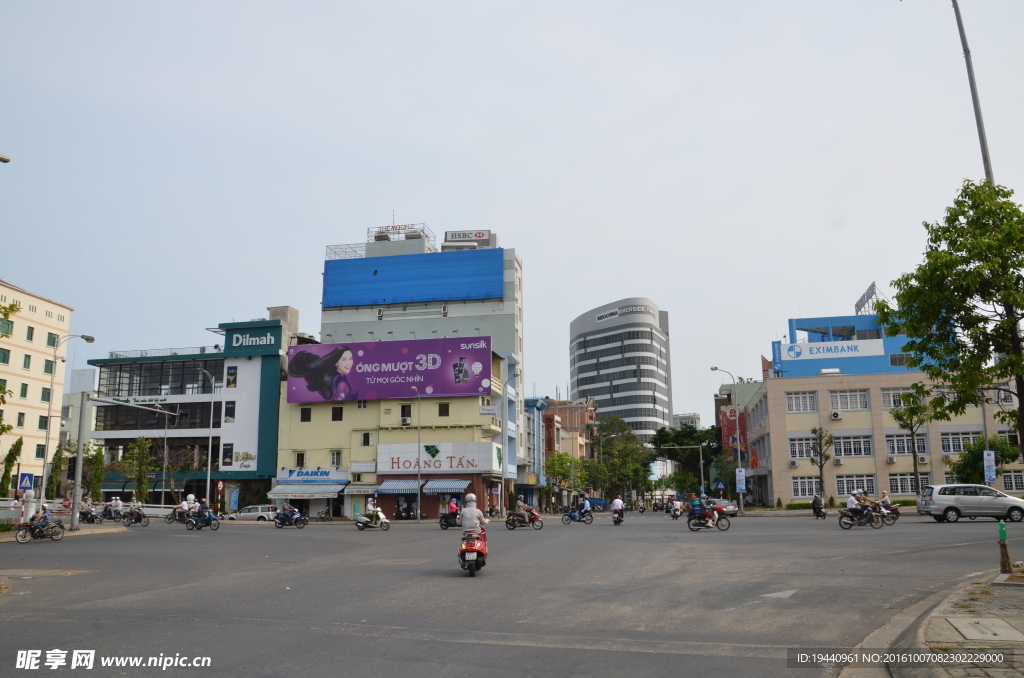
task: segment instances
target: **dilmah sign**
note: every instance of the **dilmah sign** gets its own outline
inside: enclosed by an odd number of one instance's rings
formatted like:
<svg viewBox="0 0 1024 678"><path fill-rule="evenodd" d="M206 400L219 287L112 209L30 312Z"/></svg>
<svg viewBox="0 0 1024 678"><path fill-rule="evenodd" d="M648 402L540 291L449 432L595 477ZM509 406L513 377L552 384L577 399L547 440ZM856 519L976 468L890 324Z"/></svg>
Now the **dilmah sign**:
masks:
<svg viewBox="0 0 1024 678"><path fill-rule="evenodd" d="M378 445L377 472L383 474L414 474L418 472L425 474L463 474L494 473L500 470L499 446L490 442L476 442L472 443L424 443L419 450L416 444L390 444Z"/></svg>

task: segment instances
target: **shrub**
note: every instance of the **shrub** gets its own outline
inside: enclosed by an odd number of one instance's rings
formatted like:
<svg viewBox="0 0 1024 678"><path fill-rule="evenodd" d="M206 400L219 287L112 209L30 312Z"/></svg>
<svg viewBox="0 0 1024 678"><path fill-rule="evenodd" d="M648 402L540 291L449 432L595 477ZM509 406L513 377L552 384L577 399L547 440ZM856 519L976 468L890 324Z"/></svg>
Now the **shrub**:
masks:
<svg viewBox="0 0 1024 678"><path fill-rule="evenodd" d="M812 508L812 502L792 502L786 504L785 507L786 510L806 510Z"/></svg>
<svg viewBox="0 0 1024 678"><path fill-rule="evenodd" d="M835 508L835 501L834 496L829 496L829 498L827 504L828 508Z"/></svg>
<svg viewBox="0 0 1024 678"><path fill-rule="evenodd" d="M917 499L898 499L891 502L899 506L907 506L912 507L917 505Z"/></svg>
<svg viewBox="0 0 1024 678"><path fill-rule="evenodd" d="M778 497L776 503L776 509L782 509L783 507L782 500L781 502L781 497Z"/></svg>

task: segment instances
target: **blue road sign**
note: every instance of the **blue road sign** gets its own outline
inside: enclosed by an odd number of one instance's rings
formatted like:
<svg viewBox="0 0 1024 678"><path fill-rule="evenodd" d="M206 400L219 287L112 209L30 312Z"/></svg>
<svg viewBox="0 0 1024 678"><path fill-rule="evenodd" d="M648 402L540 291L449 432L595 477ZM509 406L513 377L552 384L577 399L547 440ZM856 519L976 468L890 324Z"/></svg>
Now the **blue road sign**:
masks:
<svg viewBox="0 0 1024 678"><path fill-rule="evenodd" d="M18 491L33 490L34 475L31 473L21 473L18 485Z"/></svg>
<svg viewBox="0 0 1024 678"><path fill-rule="evenodd" d="M229 511L238 511L239 491L239 487L231 487L229 495Z"/></svg>
<svg viewBox="0 0 1024 678"><path fill-rule="evenodd" d="M703 493L705 491L704 489L704 485L699 485L698 487L698 491L699 493Z"/></svg>
<svg viewBox="0 0 1024 678"><path fill-rule="evenodd" d="M379 492L375 490L374 493L374 498L379 498Z"/></svg>
<svg viewBox="0 0 1024 678"><path fill-rule="evenodd" d="M722 481L716 481L714 484L714 489L719 490L725 490L726 488L726 484Z"/></svg>

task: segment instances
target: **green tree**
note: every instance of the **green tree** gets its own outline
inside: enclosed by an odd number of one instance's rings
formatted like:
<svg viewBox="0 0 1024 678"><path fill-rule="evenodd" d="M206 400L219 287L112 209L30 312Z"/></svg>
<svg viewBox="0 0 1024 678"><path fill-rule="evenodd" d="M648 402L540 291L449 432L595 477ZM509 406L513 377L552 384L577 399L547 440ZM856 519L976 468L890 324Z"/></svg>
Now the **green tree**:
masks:
<svg viewBox="0 0 1024 678"><path fill-rule="evenodd" d="M152 441L143 437L139 437L128 445L128 466L129 474L134 476L136 491L136 500L141 503L146 504L149 498L148 483L148 474L152 468Z"/></svg>
<svg viewBox="0 0 1024 678"><path fill-rule="evenodd" d="M0 477L0 498L8 498L9 492L12 482L12 473L13 469L16 464L21 452L23 444L23 440L20 436L11 447L4 459L3 473Z"/></svg>
<svg viewBox="0 0 1024 678"><path fill-rule="evenodd" d="M1024 433L1024 412L1008 396L1024 397L1024 339L1021 328L1024 317L1024 218L1020 205L1010 200L1014 192L1004 187L966 181L941 222L923 224L929 236L923 262L913 271L893 280L895 306L881 300L875 308L890 337L903 332L909 337L903 349L912 354L906 364L921 369L935 383L949 387L935 394L934 407L961 415L967 406L996 400L1002 404L995 417ZM1024 434L1019 442L1019 452L1024 454Z"/></svg>
<svg viewBox="0 0 1024 678"><path fill-rule="evenodd" d="M710 479L712 464L722 451L720 430L717 426L702 430L688 425L684 425L678 429L662 428L657 431L651 441L658 458L670 459L679 465L679 470L693 475L698 478ZM703 474L700 466L703 458Z"/></svg>
<svg viewBox="0 0 1024 678"><path fill-rule="evenodd" d="M811 429L812 438L811 447L812 456L810 460L812 465L817 466L819 475L819 493L824 500L825 494L824 467L833 456L827 451L834 446L834 439L832 434L821 427L816 427Z"/></svg>
<svg viewBox="0 0 1024 678"><path fill-rule="evenodd" d="M51 466L49 474L47 478L47 486L45 489L45 497L48 501L58 499L57 495L63 470L65 469L64 444L59 444L56 448L51 462Z"/></svg>
<svg viewBox="0 0 1024 678"><path fill-rule="evenodd" d="M585 486L587 479L586 468L582 459L577 459L564 452L555 452L547 460L545 464L545 473L550 483L555 486L561 486L571 491L576 491Z"/></svg>
<svg viewBox="0 0 1024 678"><path fill-rule="evenodd" d="M963 451L953 460L946 463L958 482L974 484L984 484L983 457L984 450L991 450L995 453L996 469L997 476L1003 474L1005 465L1014 462L1018 457L1018 448L1010 443L996 436L991 436L987 441L983 438L965 445Z"/></svg>
<svg viewBox="0 0 1024 678"><path fill-rule="evenodd" d="M936 406L936 401L928 399L930 392L922 383L916 383L911 386L912 391L900 394L900 405L889 409L890 415L901 429L908 431L911 436L915 492L918 497L922 494L916 441L920 430L932 420L949 418L943 408Z"/></svg>
<svg viewBox="0 0 1024 678"><path fill-rule="evenodd" d="M102 448L98 448L89 455L89 446L87 443L83 449L83 459L89 460L89 467L91 482L89 490L94 501L102 501L103 497L102 485L107 471L104 452ZM83 478L87 477L83 472Z"/></svg>
<svg viewBox="0 0 1024 678"><path fill-rule="evenodd" d="M603 463L608 473L607 487L611 494L629 495L630 490L635 490L638 496L650 490L650 465L656 458L656 452L647 448L625 421L617 417L608 417L600 420L598 427L598 437L602 438Z"/></svg>
<svg viewBox="0 0 1024 678"><path fill-rule="evenodd" d="M605 465L595 460L583 459L582 464L588 485L594 493L600 492L604 493L607 488L609 479L608 471Z"/></svg>

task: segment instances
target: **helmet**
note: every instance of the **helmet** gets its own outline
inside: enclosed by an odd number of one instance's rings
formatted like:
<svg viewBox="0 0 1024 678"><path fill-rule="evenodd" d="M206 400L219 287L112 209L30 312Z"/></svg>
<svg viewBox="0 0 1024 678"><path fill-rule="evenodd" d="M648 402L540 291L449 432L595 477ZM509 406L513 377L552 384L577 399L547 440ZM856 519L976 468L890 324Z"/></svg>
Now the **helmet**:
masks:
<svg viewBox="0 0 1024 678"><path fill-rule="evenodd" d="M700 496L701 499L706 499L707 497L707 495L705 493L701 493Z"/></svg>
<svg viewBox="0 0 1024 678"><path fill-rule="evenodd" d="M203 499L200 499L201 504L202 503L206 503L206 499L205 498L201 498Z"/></svg>
<svg viewBox="0 0 1024 678"><path fill-rule="evenodd" d="M524 499L524 495L520 495L522 494L518 495L518 499Z"/></svg>
<svg viewBox="0 0 1024 678"><path fill-rule="evenodd" d="M44 504L46 503L42 504L42 509L48 510L49 508L48 504Z"/></svg>
<svg viewBox="0 0 1024 678"><path fill-rule="evenodd" d="M469 493L465 495L465 501L476 501L476 495L473 493Z"/></svg>
<svg viewBox="0 0 1024 678"><path fill-rule="evenodd" d="M621 499L621 494L617 495L616 496L617 499Z"/></svg>

